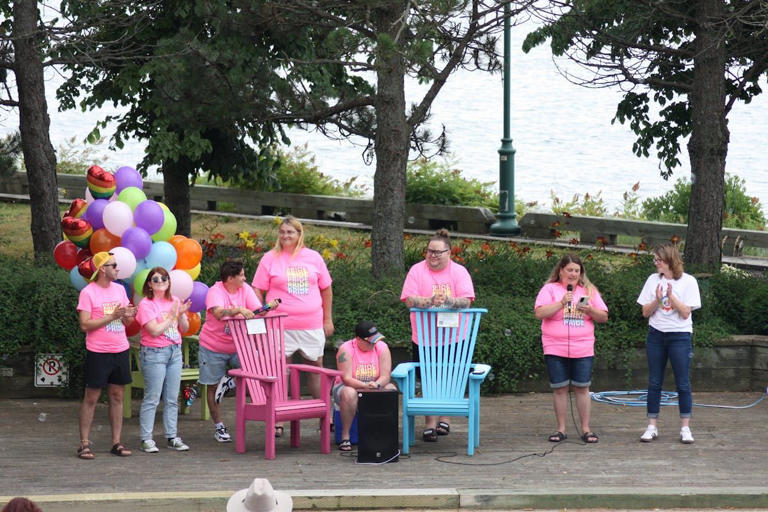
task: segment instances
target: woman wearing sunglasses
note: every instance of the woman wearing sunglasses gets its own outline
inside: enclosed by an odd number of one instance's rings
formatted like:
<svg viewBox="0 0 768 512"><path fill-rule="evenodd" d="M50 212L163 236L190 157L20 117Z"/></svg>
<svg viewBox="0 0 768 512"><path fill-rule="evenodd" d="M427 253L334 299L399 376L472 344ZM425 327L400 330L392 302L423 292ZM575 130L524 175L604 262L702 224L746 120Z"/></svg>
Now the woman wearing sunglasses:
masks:
<svg viewBox="0 0 768 512"><path fill-rule="evenodd" d="M140 359L145 383L143 399L140 410L140 434L142 451L155 454L159 450L153 438L153 430L156 410L162 395L163 398L163 421L168 450L185 451L189 448L178 435L177 429L178 417L178 399L181 381L182 359L181 345L182 341L181 332L188 330L188 320L186 314L190 306L190 301L182 302L170 292L170 276L163 267L154 267L148 274L143 286L142 292L144 296L138 307L137 321L141 324L141 338Z"/></svg>

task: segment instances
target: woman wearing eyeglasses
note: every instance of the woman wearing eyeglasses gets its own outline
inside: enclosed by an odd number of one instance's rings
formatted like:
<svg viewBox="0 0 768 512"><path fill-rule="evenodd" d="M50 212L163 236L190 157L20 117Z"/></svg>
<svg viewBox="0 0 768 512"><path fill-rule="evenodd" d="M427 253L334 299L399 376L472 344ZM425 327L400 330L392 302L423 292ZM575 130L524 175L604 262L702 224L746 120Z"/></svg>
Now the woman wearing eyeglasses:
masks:
<svg viewBox="0 0 768 512"><path fill-rule="evenodd" d="M647 280L637 300L642 307L642 314L649 322L646 346L649 374L647 405L648 425L640 440L648 443L658 438L657 420L659 415L661 394L667 360L671 362L678 395L679 412L681 420L680 441L685 444L693 443L694 439L689 426L693 403L689 375L691 359L693 355L692 342L692 311L701 307L699 289L696 279L683 271L683 263L676 246L666 241L653 249L655 271Z"/></svg>
<svg viewBox="0 0 768 512"><path fill-rule="evenodd" d="M468 308L475 297L472 280L466 268L451 259L451 242L447 229L440 229L430 238L425 253L425 260L417 263L411 267L406 277L400 299L410 308L423 308L444 307L454 309ZM426 416L422 439L426 442L436 442L439 435L448 435L450 428L449 417ZM415 323L415 315L411 315L412 337L412 361L419 362L417 331Z"/></svg>
<svg viewBox="0 0 768 512"><path fill-rule="evenodd" d="M156 411L162 395L163 401L163 421L168 450L185 451L189 448L178 435L177 429L178 417L178 399L182 372L181 332L185 332L189 327L186 313L190 306L190 301L182 302L170 292L170 276L164 267L154 267L147 276L142 289L143 297L138 307L137 320L141 326L141 339L140 358L144 380L144 396L140 409L140 435L142 452L155 453L160 451L152 437Z"/></svg>

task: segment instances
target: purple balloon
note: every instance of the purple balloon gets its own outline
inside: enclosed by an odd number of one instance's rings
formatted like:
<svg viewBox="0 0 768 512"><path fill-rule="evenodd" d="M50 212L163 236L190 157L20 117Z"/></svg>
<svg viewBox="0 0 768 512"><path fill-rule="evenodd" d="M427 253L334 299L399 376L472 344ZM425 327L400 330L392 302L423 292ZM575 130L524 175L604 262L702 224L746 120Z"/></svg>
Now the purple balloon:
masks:
<svg viewBox="0 0 768 512"><path fill-rule="evenodd" d="M155 200L145 200L138 204L134 212L134 221L137 227L141 228L151 235L160 230L164 223L165 219L165 215L161 206Z"/></svg>
<svg viewBox="0 0 768 512"><path fill-rule="evenodd" d="M193 282L193 289L189 299L191 301L190 310L192 312L199 312L205 309L206 298L208 291L209 287L204 283L197 281Z"/></svg>
<svg viewBox="0 0 768 512"><path fill-rule="evenodd" d="M134 227L130 227L122 234L121 241L121 246L129 250L133 253L137 260L144 258L150 253L152 242L150 235L143 228Z"/></svg>
<svg viewBox="0 0 768 512"><path fill-rule="evenodd" d="M143 188L143 181L141 175L134 168L127 166L120 167L115 173L116 187L115 194L119 194L124 189L132 186L141 189Z"/></svg>
<svg viewBox="0 0 768 512"><path fill-rule="evenodd" d="M105 208L110 202L106 199L97 199L90 202L84 216L91 225L94 231L104 227L103 218L103 212Z"/></svg>

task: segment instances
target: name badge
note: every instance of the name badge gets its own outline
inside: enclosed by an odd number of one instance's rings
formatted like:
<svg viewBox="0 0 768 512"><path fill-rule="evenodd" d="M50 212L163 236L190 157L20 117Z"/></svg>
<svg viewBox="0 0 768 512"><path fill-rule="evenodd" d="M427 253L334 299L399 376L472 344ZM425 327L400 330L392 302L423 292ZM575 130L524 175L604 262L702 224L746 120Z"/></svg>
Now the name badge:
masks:
<svg viewBox="0 0 768 512"><path fill-rule="evenodd" d="M267 332L266 329L265 320L262 318L255 318L246 320L247 333L251 335L260 334L264 334Z"/></svg>
<svg viewBox="0 0 768 512"><path fill-rule="evenodd" d="M442 328L454 328L459 326L459 312L445 312L443 313L437 313L437 327Z"/></svg>

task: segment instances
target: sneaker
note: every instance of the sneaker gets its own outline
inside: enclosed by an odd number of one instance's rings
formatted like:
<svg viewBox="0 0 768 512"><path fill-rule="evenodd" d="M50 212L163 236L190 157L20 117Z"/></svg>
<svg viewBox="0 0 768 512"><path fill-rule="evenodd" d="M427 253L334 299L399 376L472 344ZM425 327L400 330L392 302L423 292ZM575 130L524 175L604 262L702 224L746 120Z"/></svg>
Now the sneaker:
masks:
<svg viewBox="0 0 768 512"><path fill-rule="evenodd" d="M650 442L658 438L658 428L654 425L648 425L644 433L641 435L640 440L643 442Z"/></svg>
<svg viewBox="0 0 768 512"><path fill-rule="evenodd" d="M215 429L214 437L217 441L222 443L231 442L231 437L228 430L224 425Z"/></svg>
<svg viewBox="0 0 768 512"><path fill-rule="evenodd" d="M184 443L180 437L175 437L167 440L167 445L168 449L179 451L185 451L189 450L189 446Z"/></svg>
<svg viewBox="0 0 768 512"><path fill-rule="evenodd" d="M147 453L157 453L159 450L154 440L150 439L142 441L141 446L141 450Z"/></svg>
<svg viewBox="0 0 768 512"><path fill-rule="evenodd" d="M687 427L682 427L680 433L680 439L681 443L686 444L690 444L694 443L694 438L691 431L689 427L685 426Z"/></svg>
<svg viewBox="0 0 768 512"><path fill-rule="evenodd" d="M228 391L235 389L235 382L233 378L226 375L224 375L220 380L216 389L215 394L215 402L218 404Z"/></svg>

